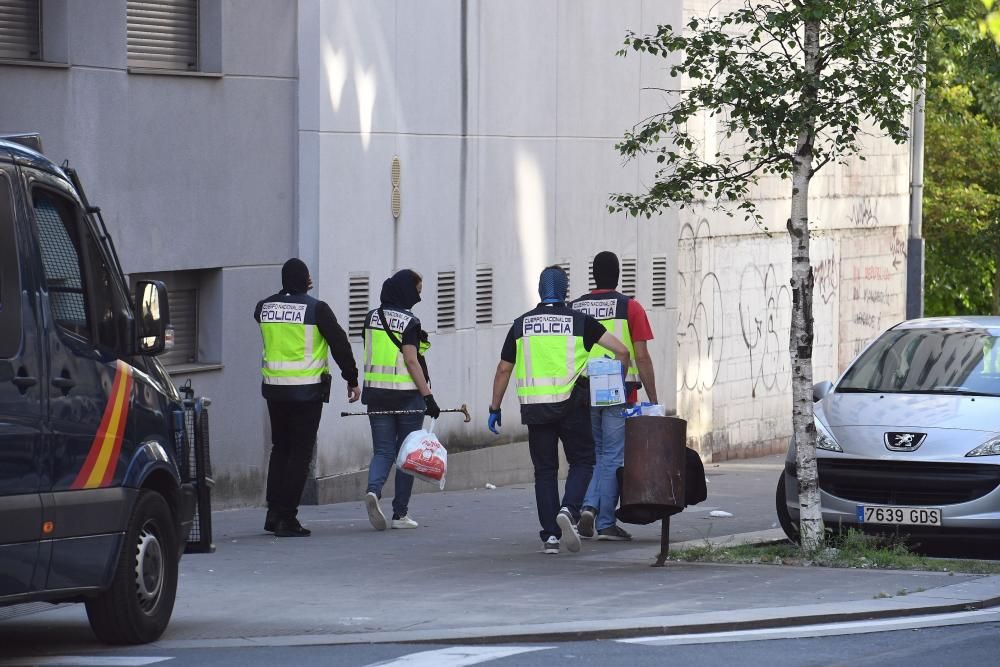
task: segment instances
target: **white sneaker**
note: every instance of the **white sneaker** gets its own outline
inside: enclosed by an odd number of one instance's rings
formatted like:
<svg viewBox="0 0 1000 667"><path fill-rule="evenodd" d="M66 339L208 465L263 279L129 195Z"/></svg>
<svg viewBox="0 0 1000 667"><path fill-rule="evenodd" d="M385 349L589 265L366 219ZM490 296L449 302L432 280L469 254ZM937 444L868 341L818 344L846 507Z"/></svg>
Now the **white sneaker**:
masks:
<svg viewBox="0 0 1000 667"><path fill-rule="evenodd" d="M392 519L391 524L391 528L396 529L414 529L418 527L418 523L407 515L406 515L398 519Z"/></svg>
<svg viewBox="0 0 1000 667"><path fill-rule="evenodd" d="M573 523L572 515L568 508L563 507L557 515L556 520L562 532L562 539L567 548L570 552L579 552L581 545L580 538Z"/></svg>
<svg viewBox="0 0 1000 667"><path fill-rule="evenodd" d="M543 547L542 554L559 554L560 550L560 543L558 539L554 536L550 536L547 541L543 543Z"/></svg>
<svg viewBox="0 0 1000 667"><path fill-rule="evenodd" d="M382 531L386 530L387 526L386 518L379 506L379 500L377 496L374 492L367 492L364 498L370 524L377 530Z"/></svg>

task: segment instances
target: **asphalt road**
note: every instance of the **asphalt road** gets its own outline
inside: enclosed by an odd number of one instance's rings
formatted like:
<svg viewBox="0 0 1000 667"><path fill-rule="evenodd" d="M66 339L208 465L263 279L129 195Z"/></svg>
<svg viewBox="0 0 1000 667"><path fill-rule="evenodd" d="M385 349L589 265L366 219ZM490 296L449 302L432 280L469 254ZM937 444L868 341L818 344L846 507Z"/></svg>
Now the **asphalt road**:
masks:
<svg viewBox="0 0 1000 667"><path fill-rule="evenodd" d="M384 667L463 667L476 664L491 667L582 666L605 667L658 667L671 664L693 667L727 665L782 667L875 667L938 667L942 665L996 665L1000 621L937 627L919 627L894 631L855 633L857 629L845 626L846 635L810 637L811 629L754 631L733 635L739 641L726 641L726 636L717 637L713 643L671 644L679 638L646 638L633 640L511 645L459 646L435 645L371 645L170 650L130 649L96 655L52 656L46 658L0 659L0 667L19 667L31 665L200 665L252 667L278 665ZM786 638L764 639L754 632L782 636ZM992 619L1000 618L997 612L988 612ZM871 622L872 629L882 622Z"/></svg>

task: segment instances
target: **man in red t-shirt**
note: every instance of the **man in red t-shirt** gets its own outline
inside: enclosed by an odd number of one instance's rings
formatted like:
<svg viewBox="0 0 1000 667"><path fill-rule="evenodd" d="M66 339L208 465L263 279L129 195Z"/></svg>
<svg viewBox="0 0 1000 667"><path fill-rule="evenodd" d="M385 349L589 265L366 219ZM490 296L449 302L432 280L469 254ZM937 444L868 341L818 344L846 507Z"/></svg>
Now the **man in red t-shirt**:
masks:
<svg viewBox="0 0 1000 667"><path fill-rule="evenodd" d="M651 403L657 403L654 369L646 343L654 337L644 309L636 300L617 291L620 270L618 257L611 251L603 251L594 257L593 276L596 289L576 299L572 305L574 309L586 312L602 321L608 329L634 350L635 366L629 369L626 378L627 403L638 403L638 388L644 388ZM625 423L624 406L591 406L591 423L595 447L596 463L594 473L584 499L578 530L581 537L593 538L596 532L598 540L631 541L631 535L616 523L615 514L619 492L617 469L623 465Z"/></svg>

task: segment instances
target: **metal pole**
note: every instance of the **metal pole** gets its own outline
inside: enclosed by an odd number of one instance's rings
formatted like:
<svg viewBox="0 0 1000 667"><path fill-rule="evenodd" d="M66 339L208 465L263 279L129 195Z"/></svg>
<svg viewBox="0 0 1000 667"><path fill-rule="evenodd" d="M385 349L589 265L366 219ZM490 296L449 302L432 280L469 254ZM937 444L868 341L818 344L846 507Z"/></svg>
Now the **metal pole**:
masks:
<svg viewBox="0 0 1000 667"><path fill-rule="evenodd" d="M925 272L924 241L922 237L922 207L925 117L924 111L925 99L925 79L921 68L922 75L919 86L913 90L914 100L911 119L910 154L910 187L909 230L907 250L906 309L907 320L924 316L924 282Z"/></svg>

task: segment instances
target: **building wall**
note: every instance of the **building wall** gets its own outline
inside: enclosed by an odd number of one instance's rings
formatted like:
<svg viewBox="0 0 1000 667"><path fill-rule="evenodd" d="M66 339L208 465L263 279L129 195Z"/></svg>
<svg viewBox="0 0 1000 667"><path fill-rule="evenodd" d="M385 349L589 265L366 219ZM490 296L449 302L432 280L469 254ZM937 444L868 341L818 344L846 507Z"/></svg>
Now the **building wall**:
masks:
<svg viewBox="0 0 1000 667"><path fill-rule="evenodd" d="M344 319L350 276L367 275L371 282L371 303L376 304L381 282L397 268L412 267L424 275L424 296L414 310L431 334L430 369L436 398L443 407L467 403L475 419L466 426L454 417L442 417L438 429L451 450L505 443L525 437L512 387L507 393L502 437L492 436L484 426L499 350L512 320L537 302L537 276L548 263L569 262L573 295L586 291L590 259L605 248L638 262L638 299L646 304L656 337L652 346L661 400L674 408L676 291L671 270L665 307L650 308L652 257L661 256L676 267L676 214L639 222L607 213L608 193L639 188L640 166L623 166L612 145L648 106L640 86L663 82L662 64L635 57L615 58L627 27L651 29L658 23L678 22L679 4L648 1L479 2L362 0L333 3L301 0L300 5L300 252L318 266L318 291ZM317 472L321 478L364 468L371 454L368 421L334 417L347 406L339 390L321 424ZM494 325L475 325L475 272L484 265L495 270ZM437 320L437 273L456 271L456 328L443 331ZM401 214L397 222L391 214L390 164L396 155L401 160ZM360 360L363 350L355 338L355 354Z"/></svg>
<svg viewBox="0 0 1000 667"><path fill-rule="evenodd" d="M46 53L64 62L64 66L0 65L0 132L41 132L46 154L57 162L66 159L77 169L92 203L101 207L126 273L178 277L177 271L193 271L201 292L199 346L197 373L174 372L178 385L190 379L198 393L213 398L213 441L219 496L257 498L266 454L266 418L259 392L259 335L250 318L256 301L280 288L279 267L294 252L296 208L297 8L293 0L201 0L206 17L202 35L217 51L202 53L217 73L208 76L139 74L127 72L126 0L44 1L45 16L65 19L47 36Z"/></svg>

